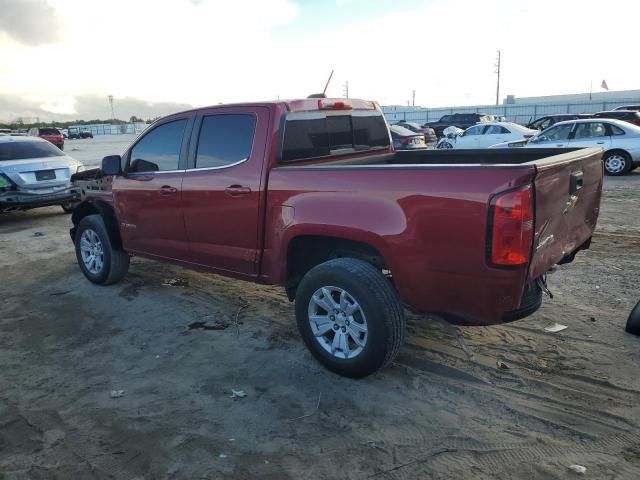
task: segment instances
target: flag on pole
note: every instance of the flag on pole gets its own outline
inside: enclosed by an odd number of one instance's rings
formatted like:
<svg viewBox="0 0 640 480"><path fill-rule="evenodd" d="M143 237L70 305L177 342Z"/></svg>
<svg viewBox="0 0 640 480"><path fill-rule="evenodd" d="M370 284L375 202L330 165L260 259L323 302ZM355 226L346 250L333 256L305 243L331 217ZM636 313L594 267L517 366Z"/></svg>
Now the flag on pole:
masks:
<svg viewBox="0 0 640 480"><path fill-rule="evenodd" d="M601 84L601 88L605 90L609 91L609 88L605 80L603 80Z"/></svg>

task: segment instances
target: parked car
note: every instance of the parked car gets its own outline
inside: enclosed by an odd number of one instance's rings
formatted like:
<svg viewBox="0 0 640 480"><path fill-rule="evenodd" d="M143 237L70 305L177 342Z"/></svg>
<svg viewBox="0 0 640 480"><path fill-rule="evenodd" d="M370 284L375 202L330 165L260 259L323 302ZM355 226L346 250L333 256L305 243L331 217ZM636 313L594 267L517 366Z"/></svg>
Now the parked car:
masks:
<svg viewBox="0 0 640 480"><path fill-rule="evenodd" d="M628 122L640 127L640 112L635 111L619 110L615 110L617 111L600 112L593 114L593 118L602 118L615 119Z"/></svg>
<svg viewBox="0 0 640 480"><path fill-rule="evenodd" d="M68 129L68 138L71 139L78 139L93 138L93 135L90 130L86 129L82 129L75 127L71 127L69 128Z"/></svg>
<svg viewBox="0 0 640 480"><path fill-rule="evenodd" d="M545 129L557 123L565 121L574 120L582 118L589 118L592 116L589 114L557 114L555 115L549 115L541 117L533 121L526 125L526 129L527 128L540 131Z"/></svg>
<svg viewBox="0 0 640 480"><path fill-rule="evenodd" d="M462 129L466 129L478 123L486 123L494 121L493 117L489 115L481 113L459 113L442 116L437 122L428 122L423 124L423 128L433 128L438 138L442 137L444 129L450 126L454 126Z"/></svg>
<svg viewBox="0 0 640 480"><path fill-rule="evenodd" d="M446 136L439 141L437 145L437 149L469 149L486 148L499 143L525 139L531 137L538 132L513 123L505 122L496 122L476 125L469 128L457 135Z"/></svg>
<svg viewBox="0 0 640 480"><path fill-rule="evenodd" d="M35 127L28 130L28 135L31 136L39 137L50 142L61 150L65 149L64 148L64 138L62 134L58 129L51 127Z"/></svg>
<svg viewBox="0 0 640 480"><path fill-rule="evenodd" d="M413 131L398 125L391 125L389 128L393 142L393 146L395 150L399 150L422 149L427 148L424 135L413 132Z"/></svg>
<svg viewBox="0 0 640 480"><path fill-rule="evenodd" d="M620 120L610 119L583 119L559 123L539 133L535 136L527 140L498 144L491 148L527 147L532 148L557 149L596 147L604 149L603 159L605 174L615 176L624 175L640 165L640 127Z"/></svg>
<svg viewBox="0 0 640 480"><path fill-rule="evenodd" d="M615 108L614 111L624 110L639 111L640 111L640 105L623 105L625 106L620 106Z"/></svg>
<svg viewBox="0 0 640 480"><path fill-rule="evenodd" d="M437 137L434 130L431 128L426 128L422 127L419 123L409 122L402 120L396 123L397 126L403 127L415 133L423 135L427 145L435 144L437 141Z"/></svg>
<svg viewBox="0 0 640 480"><path fill-rule="evenodd" d="M0 212L23 210L52 205L61 205L65 212L69 213L78 202L80 197L77 189L71 186L70 177L84 168L81 163L65 154L49 142L40 138L31 136L1 136L0 141Z"/></svg>
<svg viewBox="0 0 640 480"><path fill-rule="evenodd" d="M554 152L522 149L445 151L422 149L393 152L384 115L373 101L316 98L311 99L205 107L167 116L150 126L123 154L104 157L101 169L76 174L73 182L83 193L83 201L73 212L71 234L79 267L89 281L106 286L125 277L132 254L255 282L282 285L295 307L298 328L309 350L324 366L344 376L363 377L390 363L397 355L405 333L404 304L418 312L436 312L453 322L479 325L498 324L523 318L540 308L545 275L555 264L571 262L578 251L588 248L599 211L602 181L601 149L559 150Z"/></svg>
<svg viewBox="0 0 640 480"><path fill-rule="evenodd" d="M0 135L10 135L12 131L11 129L0 129Z"/></svg>

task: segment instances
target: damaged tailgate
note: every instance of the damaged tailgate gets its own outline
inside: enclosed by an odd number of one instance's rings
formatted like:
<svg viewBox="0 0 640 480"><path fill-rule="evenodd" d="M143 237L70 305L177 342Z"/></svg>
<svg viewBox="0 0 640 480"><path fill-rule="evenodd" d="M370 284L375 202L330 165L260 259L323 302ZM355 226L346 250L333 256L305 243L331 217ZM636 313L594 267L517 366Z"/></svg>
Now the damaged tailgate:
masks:
<svg viewBox="0 0 640 480"><path fill-rule="evenodd" d="M588 148L577 150L536 161L535 194L535 229L533 243L533 253L528 277L532 279L538 278L556 264L571 260L577 251L588 247L595 228L599 212L603 178L602 149Z"/></svg>

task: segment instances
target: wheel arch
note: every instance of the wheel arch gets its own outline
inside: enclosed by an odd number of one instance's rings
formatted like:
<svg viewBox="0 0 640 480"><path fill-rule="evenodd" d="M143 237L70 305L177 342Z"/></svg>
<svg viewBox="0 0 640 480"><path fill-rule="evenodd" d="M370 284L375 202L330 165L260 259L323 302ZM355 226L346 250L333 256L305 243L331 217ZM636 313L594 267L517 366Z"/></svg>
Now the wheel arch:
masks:
<svg viewBox="0 0 640 480"><path fill-rule="evenodd" d="M383 253L383 250L369 241L357 240L345 237L327 235L307 234L302 234L291 238L286 247L286 259L285 290L290 300L294 300L299 283L307 272L316 266L329 260L337 258L355 258L366 262L381 271L391 269Z"/></svg>
<svg viewBox="0 0 640 480"><path fill-rule="evenodd" d="M122 250L122 240L118 226L117 217L112 205L103 201L94 201L84 200L73 210L72 217L73 227L70 232L71 237L75 244L75 232L81 220L87 216L97 214L102 217L111 241L114 248Z"/></svg>

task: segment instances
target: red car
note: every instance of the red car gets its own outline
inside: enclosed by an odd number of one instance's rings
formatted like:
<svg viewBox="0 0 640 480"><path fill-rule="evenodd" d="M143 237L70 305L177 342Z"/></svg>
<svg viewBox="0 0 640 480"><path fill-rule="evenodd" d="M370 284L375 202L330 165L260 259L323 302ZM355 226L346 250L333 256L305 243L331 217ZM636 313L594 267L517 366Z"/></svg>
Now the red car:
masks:
<svg viewBox="0 0 640 480"><path fill-rule="evenodd" d="M50 127L34 127L29 130L28 135L32 136L36 136L48 141L52 143L56 146L61 150L65 149L64 148L64 136L58 129Z"/></svg>
<svg viewBox="0 0 640 480"><path fill-rule="evenodd" d="M120 156L104 157L101 169L77 174L73 182L84 193L83 202L73 211L71 235L80 269L92 283L107 285L125 277L131 256L136 255L259 283L282 285L295 306L298 329L313 355L329 369L350 377L363 377L390 363L397 354L405 333L404 308L443 316L452 322L477 325L499 324L523 318L540 308L547 273L557 264L570 263L578 251L589 248L599 211L603 174L601 149L422 150L393 152L385 119L376 103L360 100L308 99L214 106L174 114L157 121Z"/></svg>

